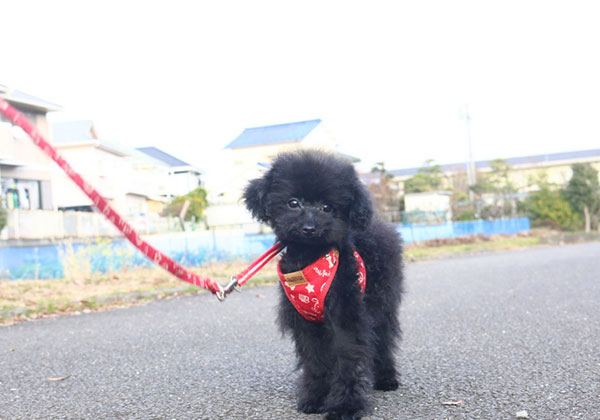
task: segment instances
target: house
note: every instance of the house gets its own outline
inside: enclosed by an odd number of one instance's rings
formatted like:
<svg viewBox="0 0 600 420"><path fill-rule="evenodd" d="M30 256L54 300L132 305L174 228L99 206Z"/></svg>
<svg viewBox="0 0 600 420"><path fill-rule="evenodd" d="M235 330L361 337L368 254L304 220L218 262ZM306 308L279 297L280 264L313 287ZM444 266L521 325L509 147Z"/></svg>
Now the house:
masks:
<svg viewBox="0 0 600 420"><path fill-rule="evenodd" d="M132 153L129 149L104 140L100 140L92 121L84 120L58 123L52 124L52 143L57 150L83 178L96 188L100 194L107 198L111 204L116 210L125 215L143 215L148 213L148 207L147 200L149 192L145 185L136 178L134 169L130 161ZM92 211L92 202L67 176L58 166L53 172L54 187L57 206L59 210Z"/></svg>
<svg viewBox="0 0 600 420"><path fill-rule="evenodd" d="M314 147L329 150L335 150L336 143L332 133L328 131L320 119L247 128L224 148L231 150L231 158L232 166L229 176L224 179L221 188L213 189L209 197L210 207L206 211L207 223L210 227L218 227L251 226L253 222L249 214L240 203L242 192L249 180L258 177L272 159L280 152L302 147Z"/></svg>
<svg viewBox="0 0 600 420"><path fill-rule="evenodd" d="M91 120L52 123L53 143L57 149L85 179L107 198L120 213L131 216L161 213L166 203L176 196L185 194L200 185L200 170L155 147L146 147L135 149L101 139ZM62 210L92 211L92 204L88 197L61 171L54 172L57 207Z"/></svg>
<svg viewBox="0 0 600 420"><path fill-rule="evenodd" d="M224 148L231 150L232 172L231 181L227 185L227 189L218 193L224 202L236 202L241 196L241 192L247 181L258 176L264 167L279 153L283 151L301 147L316 147L330 150L334 150L336 146L334 137L324 126L320 119L249 128L244 129L242 133Z"/></svg>
<svg viewBox="0 0 600 420"><path fill-rule="evenodd" d="M143 158L136 161L135 169L150 176L153 181L148 183L152 189L150 192L152 196L158 197L170 201L173 197L184 195L195 189L201 185L201 172L198 168L175 157L155 147L142 147L136 149L138 156Z"/></svg>
<svg viewBox="0 0 600 420"><path fill-rule="evenodd" d="M1 205L6 208L13 209L38 210L51 210L55 208L51 178L51 169L55 165L33 142L23 130L13 124L0 114L0 189ZM58 105L17 90L12 89L4 85L0 85L0 96L18 110L33 123L42 135L48 139L50 135L49 125L46 117L48 112L57 111L61 109Z"/></svg>
<svg viewBox="0 0 600 420"><path fill-rule="evenodd" d="M413 193L405 194L404 199L405 212L404 213L404 223L417 224L437 224L452 221L451 191L431 191L429 192Z"/></svg>

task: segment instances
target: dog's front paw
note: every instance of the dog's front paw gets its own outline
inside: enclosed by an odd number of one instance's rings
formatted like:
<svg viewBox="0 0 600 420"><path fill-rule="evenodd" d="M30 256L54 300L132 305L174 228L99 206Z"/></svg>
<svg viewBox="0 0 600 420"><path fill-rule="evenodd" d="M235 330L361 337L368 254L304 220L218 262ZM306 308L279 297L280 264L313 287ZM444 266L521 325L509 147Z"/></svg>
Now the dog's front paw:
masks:
<svg viewBox="0 0 600 420"><path fill-rule="evenodd" d="M298 411L308 414L324 413L324 410L322 402L316 401L299 401L297 407Z"/></svg>
<svg viewBox="0 0 600 420"><path fill-rule="evenodd" d="M337 411L333 411L328 413L325 417L325 420L359 420L363 416L356 413L343 412Z"/></svg>
<svg viewBox="0 0 600 420"><path fill-rule="evenodd" d="M375 381L374 388L376 390L386 391L390 391L397 390L400 384L398 380L397 379L392 377L393 378L379 378Z"/></svg>

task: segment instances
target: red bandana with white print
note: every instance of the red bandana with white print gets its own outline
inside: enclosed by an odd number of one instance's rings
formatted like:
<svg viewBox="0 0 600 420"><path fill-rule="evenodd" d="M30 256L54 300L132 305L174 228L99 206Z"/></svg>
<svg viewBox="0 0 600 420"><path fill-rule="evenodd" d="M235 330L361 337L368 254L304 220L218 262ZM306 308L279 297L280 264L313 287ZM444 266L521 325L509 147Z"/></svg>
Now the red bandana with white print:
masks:
<svg viewBox="0 0 600 420"><path fill-rule="evenodd" d="M323 322L323 316L324 302L338 267L339 253L335 248L302 270L286 274L281 273L280 264L278 264L277 270L281 283L288 298L293 305L304 318L310 321ZM357 281L363 294L366 287L366 272L364 262L358 253L354 250L354 255L357 262Z"/></svg>

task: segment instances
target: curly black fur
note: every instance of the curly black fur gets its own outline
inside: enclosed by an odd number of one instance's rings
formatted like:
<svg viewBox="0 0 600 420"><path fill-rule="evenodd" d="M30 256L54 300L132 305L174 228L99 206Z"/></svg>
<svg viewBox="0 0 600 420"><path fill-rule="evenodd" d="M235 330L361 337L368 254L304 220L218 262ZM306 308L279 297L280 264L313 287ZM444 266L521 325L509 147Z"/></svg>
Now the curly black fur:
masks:
<svg viewBox="0 0 600 420"><path fill-rule="evenodd" d="M288 300L282 288L279 311L279 324L283 332L289 332L294 340L301 375L299 379L298 410L307 413L327 413L326 419L358 419L370 410L368 395L370 388L387 391L397 389L400 380L392 357L401 332L398 317L398 312L402 290L402 250L401 239L395 229L374 217L371 201L368 191L360 181L351 163L333 154L314 150L302 150L280 154L264 176L250 182L244 193L245 204L255 218L270 225L287 250L280 263L284 273L301 270L332 248L339 249L339 267L325 301L324 322L311 322L302 317ZM367 284L364 297L356 281L356 260L353 254L355 248L361 256L366 266Z"/></svg>

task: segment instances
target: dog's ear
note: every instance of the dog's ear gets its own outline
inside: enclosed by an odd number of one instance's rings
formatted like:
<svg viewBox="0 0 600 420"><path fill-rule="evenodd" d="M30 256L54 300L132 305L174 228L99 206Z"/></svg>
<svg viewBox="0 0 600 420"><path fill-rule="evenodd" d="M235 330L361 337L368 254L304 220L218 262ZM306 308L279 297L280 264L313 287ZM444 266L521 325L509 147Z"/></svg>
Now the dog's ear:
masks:
<svg viewBox="0 0 600 420"><path fill-rule="evenodd" d="M354 199L349 214L349 220L350 224L354 229L361 230L366 229L372 220L373 214L372 204L369 192L365 186L360 183L356 185Z"/></svg>
<svg viewBox="0 0 600 420"><path fill-rule="evenodd" d="M250 181L243 193L243 200L246 207L251 213L254 218L262 222L269 222L269 212L267 200L267 195L269 187L269 183L265 176Z"/></svg>

